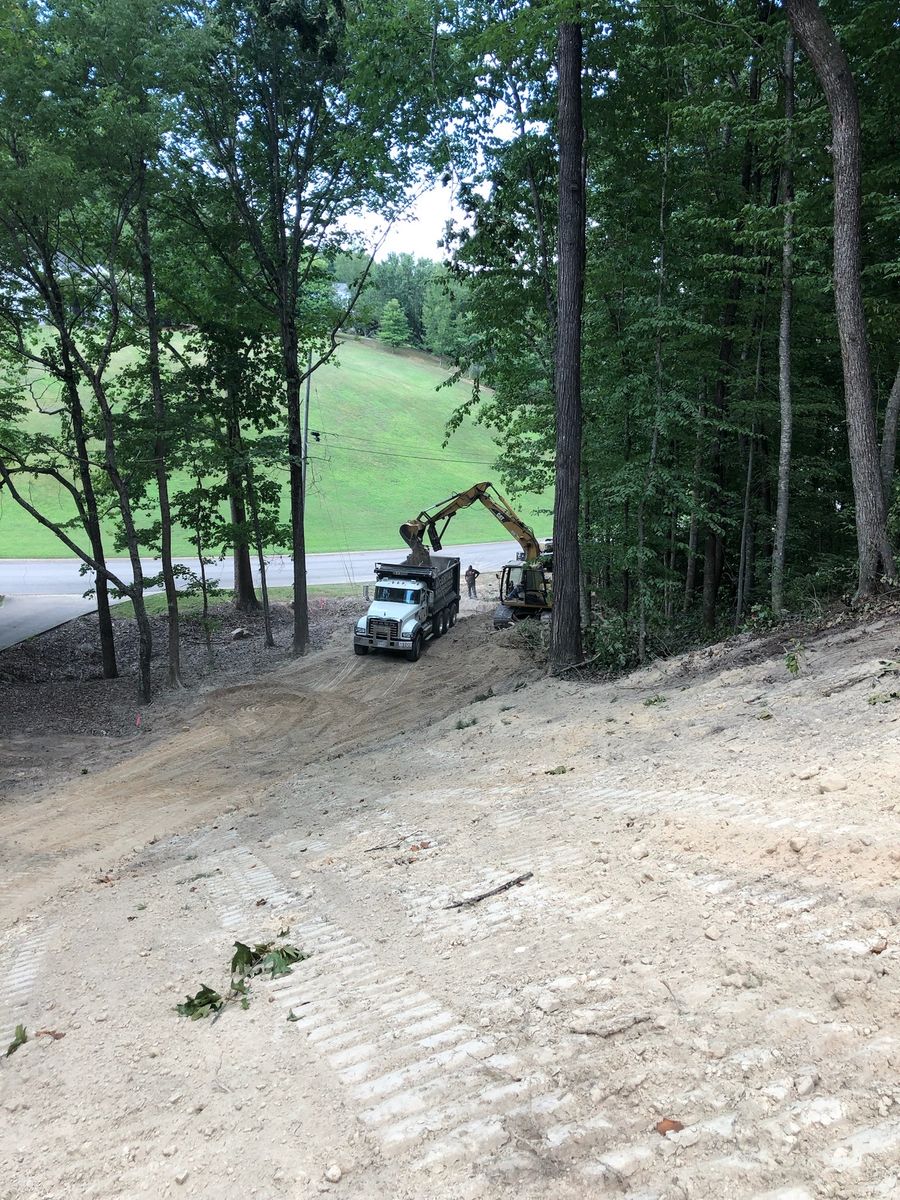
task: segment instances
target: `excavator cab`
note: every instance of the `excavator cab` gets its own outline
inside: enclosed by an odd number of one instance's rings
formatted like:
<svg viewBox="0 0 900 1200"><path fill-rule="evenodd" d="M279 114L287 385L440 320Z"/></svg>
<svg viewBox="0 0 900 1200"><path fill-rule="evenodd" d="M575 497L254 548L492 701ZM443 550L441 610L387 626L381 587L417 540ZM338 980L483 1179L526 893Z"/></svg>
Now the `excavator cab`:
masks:
<svg viewBox="0 0 900 1200"><path fill-rule="evenodd" d="M552 599L544 566L540 563L527 563L519 561L502 566L500 577L500 603L494 614L494 628L506 628L515 621L530 617L539 617L551 611Z"/></svg>

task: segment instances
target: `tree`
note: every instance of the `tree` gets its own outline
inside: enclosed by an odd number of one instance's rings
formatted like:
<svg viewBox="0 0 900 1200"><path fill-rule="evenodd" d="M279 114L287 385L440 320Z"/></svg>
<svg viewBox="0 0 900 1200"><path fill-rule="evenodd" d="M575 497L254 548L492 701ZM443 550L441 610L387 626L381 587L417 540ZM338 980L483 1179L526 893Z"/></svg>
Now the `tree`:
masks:
<svg viewBox="0 0 900 1200"><path fill-rule="evenodd" d="M563 22L558 28L558 133L559 151L557 313L555 362L556 478L553 536L554 560L554 593L550 661L554 672L581 662L579 518L581 509L580 482L582 425L581 370L585 240L585 214L584 135L582 111L582 36L580 24Z"/></svg>
<svg viewBox="0 0 900 1200"><path fill-rule="evenodd" d="M778 342L780 422L775 533L772 562L771 592L773 613L780 617L784 604L784 575L788 521L790 466L793 417L791 390L791 326L793 303L793 223L794 217L793 170L791 161L794 111L794 37L787 35L784 52L784 92L785 146L781 185L784 210L779 338Z"/></svg>
<svg viewBox="0 0 900 1200"><path fill-rule="evenodd" d="M453 298L445 279L436 276L429 281L425 293L422 310L423 345L434 354L441 358L452 356L456 349L458 341L458 330Z"/></svg>
<svg viewBox="0 0 900 1200"><path fill-rule="evenodd" d="M379 339L394 348L409 344L410 332L409 325L400 303L397 299L390 299L384 306L379 323Z"/></svg>
<svg viewBox="0 0 900 1200"><path fill-rule="evenodd" d="M370 6L328 0L272 6L261 0L242 6L229 0L200 7L197 18L208 37L209 54L187 97L180 146L185 160L193 166L196 193L187 219L208 238L205 194L228 188L237 220L253 254L255 269L250 278L230 256L230 246L215 241L212 248L233 271L235 286L269 308L276 322L281 352L287 427L286 454L290 486L294 606L293 653L306 654L309 644L305 554L301 397L303 381L335 352L340 332L364 286L374 249L346 304L309 305L306 295L330 277L327 261L341 246L340 222L349 212L376 207L388 218L405 204L405 188L416 168L427 159L433 138L428 119L436 97L444 40L425 0L410 0L402 5ZM426 63L419 50L424 40L433 48Z"/></svg>
<svg viewBox="0 0 900 1200"><path fill-rule="evenodd" d="M785 0L785 7L795 33L812 66L825 95L831 119L831 153L834 173L833 222L834 231L833 270L835 305L841 349L850 462L853 483L858 552L857 598L869 597L877 588L879 569L892 578L895 566L887 531L887 513L876 435L870 357L862 290L861 240L861 120L857 93L849 61L816 0Z"/></svg>

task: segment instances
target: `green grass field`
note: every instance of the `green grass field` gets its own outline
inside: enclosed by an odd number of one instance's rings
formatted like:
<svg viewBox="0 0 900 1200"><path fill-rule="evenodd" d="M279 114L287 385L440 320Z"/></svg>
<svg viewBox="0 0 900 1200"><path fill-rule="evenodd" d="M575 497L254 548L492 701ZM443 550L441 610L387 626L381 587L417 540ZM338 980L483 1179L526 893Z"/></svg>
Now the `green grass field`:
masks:
<svg viewBox="0 0 900 1200"><path fill-rule="evenodd" d="M498 449L488 432L467 419L444 450L440 448L448 415L470 395L467 384L436 390L448 374L432 357L415 352L394 351L371 341L348 341L339 348L336 365L322 367L313 378L309 430L319 432L319 441L311 441L306 529L308 552L379 549L400 545L398 527L403 521L477 481L494 478ZM0 557L65 557L66 547L0 490ZM455 542L501 541L504 533L488 512L478 505L456 516L450 531ZM22 485L37 508L56 521L73 515L66 491L43 479ZM550 533L550 516L538 512L551 508L550 498L527 495L510 499L540 537ZM176 529L173 546L177 555L190 555L195 551L184 531ZM55 420L35 410L28 424L35 430L53 431ZM281 513L286 520L290 506L284 489ZM52 393L47 392L44 407L52 406ZM114 545L109 528L108 546Z"/></svg>

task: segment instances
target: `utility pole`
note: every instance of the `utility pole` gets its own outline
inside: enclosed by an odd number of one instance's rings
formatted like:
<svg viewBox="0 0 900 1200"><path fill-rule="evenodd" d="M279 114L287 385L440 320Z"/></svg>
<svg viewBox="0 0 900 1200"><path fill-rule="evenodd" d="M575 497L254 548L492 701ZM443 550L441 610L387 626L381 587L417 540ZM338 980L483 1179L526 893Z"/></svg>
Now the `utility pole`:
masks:
<svg viewBox="0 0 900 1200"><path fill-rule="evenodd" d="M305 508L307 477L307 467L309 455L308 439L309 435L309 417L312 367L312 349L308 355L306 380L302 450L301 488Z"/></svg>

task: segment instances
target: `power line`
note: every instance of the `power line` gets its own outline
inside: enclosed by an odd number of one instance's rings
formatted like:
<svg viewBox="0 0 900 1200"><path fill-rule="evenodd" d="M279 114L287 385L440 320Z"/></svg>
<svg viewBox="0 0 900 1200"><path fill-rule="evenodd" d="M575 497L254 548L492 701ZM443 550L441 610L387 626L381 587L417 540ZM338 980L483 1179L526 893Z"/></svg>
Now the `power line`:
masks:
<svg viewBox="0 0 900 1200"><path fill-rule="evenodd" d="M367 454L379 457L387 457L409 459L420 461L428 461L493 466L497 460L469 459L454 459L442 455L428 456L377 450L371 450L360 447L337 446L328 448L332 452L337 451Z"/></svg>

